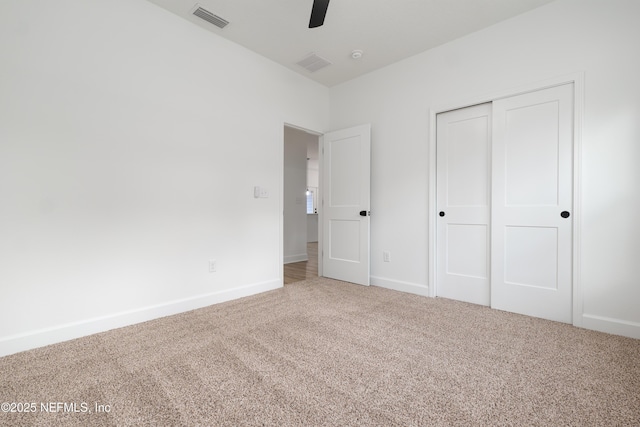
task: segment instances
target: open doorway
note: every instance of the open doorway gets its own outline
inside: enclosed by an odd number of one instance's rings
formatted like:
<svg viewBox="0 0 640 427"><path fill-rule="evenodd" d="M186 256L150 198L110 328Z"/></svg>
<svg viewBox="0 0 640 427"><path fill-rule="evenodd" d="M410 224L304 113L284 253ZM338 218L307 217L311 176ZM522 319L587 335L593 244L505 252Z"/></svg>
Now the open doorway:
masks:
<svg viewBox="0 0 640 427"><path fill-rule="evenodd" d="M289 126L284 126L283 193L283 284L289 284L318 276L318 247L319 243L318 222L319 198L319 135Z"/></svg>

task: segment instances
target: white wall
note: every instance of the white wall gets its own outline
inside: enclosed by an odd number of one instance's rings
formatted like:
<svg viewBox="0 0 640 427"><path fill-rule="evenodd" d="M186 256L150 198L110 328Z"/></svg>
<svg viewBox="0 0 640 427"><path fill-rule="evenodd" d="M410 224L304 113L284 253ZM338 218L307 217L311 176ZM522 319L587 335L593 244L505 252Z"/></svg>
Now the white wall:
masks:
<svg viewBox="0 0 640 427"><path fill-rule="evenodd" d="M640 338L640 283L638 265L640 258L640 167L640 58L638 54L640 3L636 0L560 0L331 89L331 128L336 129L367 122L372 123L372 283L425 294L428 282L429 111L444 105L453 107L469 100L577 72L584 72L585 82L584 118L580 164L580 192L577 209L581 218L581 232L579 236L579 287L583 312L578 314L583 326ZM390 250L392 263L382 262L382 250Z"/></svg>
<svg viewBox="0 0 640 427"><path fill-rule="evenodd" d="M309 187L318 188L319 186L319 138L316 136L311 136L310 134L311 138L308 138L307 145L307 184Z"/></svg>
<svg viewBox="0 0 640 427"><path fill-rule="evenodd" d="M2 0L0 10L0 356L29 348L281 286L282 144L284 122L324 131L328 122L328 89L204 30L144 0L79 1ZM255 184L269 189L269 199L253 199ZM208 272L208 259L217 259L217 273Z"/></svg>
<svg viewBox="0 0 640 427"><path fill-rule="evenodd" d="M310 135L300 130L286 127L284 131L284 228L283 242L284 263L298 262L308 260L307 247L307 221L306 206L307 170L307 140Z"/></svg>
<svg viewBox="0 0 640 427"><path fill-rule="evenodd" d="M313 243L318 242L319 238L319 215L314 213L315 214L307 214L307 243Z"/></svg>

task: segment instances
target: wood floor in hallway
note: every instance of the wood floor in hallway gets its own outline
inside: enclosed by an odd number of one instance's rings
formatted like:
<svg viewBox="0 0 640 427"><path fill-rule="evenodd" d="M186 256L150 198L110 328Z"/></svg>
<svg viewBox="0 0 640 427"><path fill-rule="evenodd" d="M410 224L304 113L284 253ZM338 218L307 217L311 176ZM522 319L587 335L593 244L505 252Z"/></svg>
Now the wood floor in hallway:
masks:
<svg viewBox="0 0 640 427"><path fill-rule="evenodd" d="M308 261L285 264L284 267L284 283L285 285L305 280L311 278L318 277L318 242L311 242L307 244Z"/></svg>

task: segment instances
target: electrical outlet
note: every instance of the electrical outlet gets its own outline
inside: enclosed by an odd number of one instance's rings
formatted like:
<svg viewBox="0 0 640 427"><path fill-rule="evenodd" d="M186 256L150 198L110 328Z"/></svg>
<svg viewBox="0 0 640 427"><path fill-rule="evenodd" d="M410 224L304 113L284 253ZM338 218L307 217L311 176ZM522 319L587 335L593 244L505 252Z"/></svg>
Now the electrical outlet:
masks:
<svg viewBox="0 0 640 427"><path fill-rule="evenodd" d="M383 251L383 261L386 262L390 262L391 260L391 256L389 251Z"/></svg>
<svg viewBox="0 0 640 427"><path fill-rule="evenodd" d="M217 262L215 259L211 259L210 261L209 259L209 272L212 273L216 272L217 270Z"/></svg>

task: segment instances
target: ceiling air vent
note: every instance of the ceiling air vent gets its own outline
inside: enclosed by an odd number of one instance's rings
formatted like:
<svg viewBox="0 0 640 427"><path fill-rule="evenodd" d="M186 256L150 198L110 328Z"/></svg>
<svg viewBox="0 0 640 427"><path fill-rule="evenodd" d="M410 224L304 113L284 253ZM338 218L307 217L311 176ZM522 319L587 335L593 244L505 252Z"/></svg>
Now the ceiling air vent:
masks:
<svg viewBox="0 0 640 427"><path fill-rule="evenodd" d="M193 12L194 15L222 29L230 22L210 12L203 8L197 5Z"/></svg>
<svg viewBox="0 0 640 427"><path fill-rule="evenodd" d="M298 62L297 64L312 73L317 71L327 66L332 64L331 62L319 56L314 53L311 53L306 57Z"/></svg>

